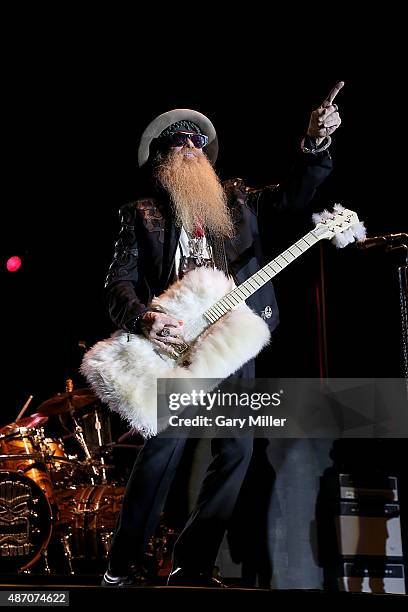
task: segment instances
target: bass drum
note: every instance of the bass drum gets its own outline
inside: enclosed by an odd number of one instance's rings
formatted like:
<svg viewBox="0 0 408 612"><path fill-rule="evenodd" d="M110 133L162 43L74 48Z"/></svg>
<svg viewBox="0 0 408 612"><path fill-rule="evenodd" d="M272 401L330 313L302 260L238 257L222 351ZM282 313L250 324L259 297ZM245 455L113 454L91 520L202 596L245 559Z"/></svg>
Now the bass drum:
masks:
<svg viewBox="0 0 408 612"><path fill-rule="evenodd" d="M14 573L28 568L37 562L41 555L46 550L51 536L52 526L52 513L50 504L45 493L35 481L17 472L5 470L0 470L0 573Z"/></svg>
<svg viewBox="0 0 408 612"><path fill-rule="evenodd" d="M59 509L59 515L56 527L56 531L65 543L65 555L73 561L80 560L85 562L106 559L118 516L120 511L125 487L110 485L93 485L95 486L73 487L57 491L56 493Z"/></svg>

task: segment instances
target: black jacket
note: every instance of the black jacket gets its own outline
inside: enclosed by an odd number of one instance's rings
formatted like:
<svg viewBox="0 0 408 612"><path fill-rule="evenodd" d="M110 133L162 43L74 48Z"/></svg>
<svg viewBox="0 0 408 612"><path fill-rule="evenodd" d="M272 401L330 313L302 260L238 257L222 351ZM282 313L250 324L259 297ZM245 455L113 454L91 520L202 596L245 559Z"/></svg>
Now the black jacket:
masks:
<svg viewBox="0 0 408 612"><path fill-rule="evenodd" d="M145 198L124 205L120 210L121 229L115 247L114 257L107 276L105 286L109 313L116 327L132 331L137 330L136 320L145 312L154 296L159 296L175 279L175 255L181 230L175 225L169 200L165 194L156 192L153 197ZM234 238L225 241L225 249L229 270L238 285L264 265L259 236L259 224L270 217L270 213L304 208L311 201L316 189L329 174L332 167L331 156L326 152L316 155L301 153L298 158L285 185L270 185L260 189L247 188L241 178L231 179L223 182L236 231ZM272 331L278 325L279 315L272 282L268 282L247 300L247 304L261 316L268 305L273 313L266 320Z"/></svg>

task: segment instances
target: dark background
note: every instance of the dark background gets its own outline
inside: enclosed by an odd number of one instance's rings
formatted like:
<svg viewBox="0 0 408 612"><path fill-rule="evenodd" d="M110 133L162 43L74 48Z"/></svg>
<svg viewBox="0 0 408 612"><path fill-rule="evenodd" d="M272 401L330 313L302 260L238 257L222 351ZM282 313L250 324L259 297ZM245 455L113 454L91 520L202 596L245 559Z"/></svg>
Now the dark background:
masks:
<svg viewBox="0 0 408 612"><path fill-rule="evenodd" d="M338 79L347 83L336 99L344 122L332 140L334 169L305 214L262 228L266 255L275 256L311 228L310 215L338 201L357 212L371 234L407 231L404 79L406 71L399 46L404 38L398 30L398 15L381 5L378 25L373 23L374 6L359 24L356 6L348 17L336 4L334 17L326 6L308 7L310 22L292 14L286 28L276 14L266 16L257 9L230 12L224 24L208 5L199 15L171 4L169 17L158 6L150 19L139 13L114 15L111 7L75 14L37 5L17 9L15 17L4 16L1 41L2 133L3 152L0 227L1 354L1 426L12 421L30 394L35 395L27 414L56 393L64 391L67 376L84 385L77 372L83 352L77 343L91 344L113 330L103 300L103 285L118 230L118 208L133 197L139 134L156 115L177 106L197 109L212 118L221 143L217 169L221 177L241 176L252 187L283 180L307 127L310 112L319 105ZM401 372L401 340L397 268L403 257L374 249L363 253L351 246L340 252L326 242L322 246L327 314L328 375L333 376L399 376ZM258 358L258 376L316 376L320 375L316 286L320 279L320 247L313 248L275 280L282 321L271 346ZM346 472L357 468L369 475L379 467L399 476L406 539L407 493L405 440L343 440L330 458ZM314 504L315 496L303 484L307 454L292 454L292 471L281 475L288 492L295 486L300 516L288 531L297 540L306 504ZM21 270L13 275L5 270L7 257L18 254L24 259ZM252 480L258 501L260 485L268 486L264 463ZM280 474L279 452L291 454L279 445L271 445L271 462ZM321 473L312 458L313 483ZM346 20L336 35L334 31L342 16ZM181 496L175 493L176 508L179 513ZM294 558L300 555L297 541Z"/></svg>
<svg viewBox="0 0 408 612"><path fill-rule="evenodd" d="M393 124L397 81L387 65L368 58L363 47L356 61L331 63L324 68L299 51L291 62L259 45L243 48L238 45L199 54L174 47L171 55L162 47L157 60L151 59L149 49L131 48L121 58L92 45L79 53L72 37L64 50L56 46L58 34L51 43L40 38L18 60L4 67L5 100L3 187L0 282L2 299L2 424L12 421L30 393L35 396L28 414L43 401L63 390L67 376L84 385L77 372L82 353L77 343L84 340L88 345L108 335L112 329L103 300L103 284L118 229L118 207L133 197L138 136L155 115L175 107L195 108L212 118L218 132L220 148L217 170L222 178L240 176L252 187L280 181L286 173L306 129L310 112L319 105L338 79L347 82L337 99L344 123L333 138L334 171L318 193L308 212L294 220L286 217L274 228L263 228L266 254L275 256L311 228L310 215L338 201L352 209L365 221L369 234L408 231L406 203L400 192L405 170L395 148L400 138L385 127ZM399 299L396 272L403 256L376 250L361 252L352 247L340 252L327 242L323 246L327 308L328 372L330 376L397 376L401 374ZM287 269L275 282L282 320L274 342L258 359L258 374L265 376L319 376L316 288L320 273L320 247L316 247ZM17 254L24 258L21 270L13 275L4 269L7 257Z"/></svg>

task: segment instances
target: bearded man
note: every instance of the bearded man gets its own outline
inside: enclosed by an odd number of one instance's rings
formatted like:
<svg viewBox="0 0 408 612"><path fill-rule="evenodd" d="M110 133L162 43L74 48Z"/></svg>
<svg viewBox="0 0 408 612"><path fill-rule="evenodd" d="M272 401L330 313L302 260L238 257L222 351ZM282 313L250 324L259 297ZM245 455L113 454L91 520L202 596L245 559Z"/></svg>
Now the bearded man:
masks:
<svg viewBox="0 0 408 612"><path fill-rule="evenodd" d="M282 211L302 209L310 202L317 188L331 171L332 163L328 149L332 134L340 124L338 109L333 100L342 86L340 81L311 117L306 135L301 144L296 162L286 183L257 189L248 188L242 179L234 178L221 183L213 168L218 152L217 134L211 121L201 113L187 109L176 109L156 117L146 128L139 143L138 162L144 177L144 192L138 200L120 209L121 229L115 248L115 255L106 280L106 292L110 315L117 328L136 334L143 334L161 349L172 353L174 345L182 342L183 322L156 311L149 304L173 282L198 266L216 267L231 275L238 285L263 266L258 223ZM169 578L169 585L224 586L212 574L217 553L248 467L252 452L252 439L248 437L212 440L212 461L202 485L195 508L175 545L173 570ZM120 515L110 549L108 569L101 583L105 586L122 586L141 583L143 558L148 541L155 530L185 444L185 439L171 439L159 435L146 442L138 457L128 482ZM266 320L272 332L278 324L278 311L272 283L268 282L247 300L248 305ZM256 372L252 360L233 376L252 378Z"/></svg>

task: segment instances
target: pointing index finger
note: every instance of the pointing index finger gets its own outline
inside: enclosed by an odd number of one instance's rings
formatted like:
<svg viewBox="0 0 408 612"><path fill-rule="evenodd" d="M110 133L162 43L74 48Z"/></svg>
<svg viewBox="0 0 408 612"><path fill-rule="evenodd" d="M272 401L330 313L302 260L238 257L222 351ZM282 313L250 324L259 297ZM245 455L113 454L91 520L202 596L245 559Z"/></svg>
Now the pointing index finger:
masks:
<svg viewBox="0 0 408 612"><path fill-rule="evenodd" d="M340 81L336 83L336 84L332 89L327 97L324 101L323 104L325 106L331 106L335 98L344 85L344 81Z"/></svg>

